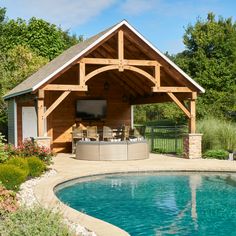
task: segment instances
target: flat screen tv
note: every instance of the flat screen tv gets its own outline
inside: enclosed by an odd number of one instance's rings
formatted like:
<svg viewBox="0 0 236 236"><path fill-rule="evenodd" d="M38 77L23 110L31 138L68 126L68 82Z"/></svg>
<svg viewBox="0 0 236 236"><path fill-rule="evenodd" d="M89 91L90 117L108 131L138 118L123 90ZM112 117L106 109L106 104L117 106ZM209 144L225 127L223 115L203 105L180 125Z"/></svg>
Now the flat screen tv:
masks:
<svg viewBox="0 0 236 236"><path fill-rule="evenodd" d="M83 120L98 120L102 119L106 117L107 103L107 101L105 100L77 100L76 105L76 116L77 118L81 118Z"/></svg>

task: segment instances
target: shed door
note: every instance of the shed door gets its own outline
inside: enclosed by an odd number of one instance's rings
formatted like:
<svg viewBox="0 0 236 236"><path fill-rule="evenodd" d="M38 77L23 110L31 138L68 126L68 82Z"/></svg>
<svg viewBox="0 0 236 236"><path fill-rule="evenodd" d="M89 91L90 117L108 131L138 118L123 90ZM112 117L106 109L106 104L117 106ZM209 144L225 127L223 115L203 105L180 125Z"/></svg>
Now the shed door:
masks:
<svg viewBox="0 0 236 236"><path fill-rule="evenodd" d="M35 107L22 107L22 136L23 140L27 138L33 137L36 138L37 136L37 117ZM46 124L46 119L44 123L44 128L45 132L44 132L46 135L46 129L47 131Z"/></svg>

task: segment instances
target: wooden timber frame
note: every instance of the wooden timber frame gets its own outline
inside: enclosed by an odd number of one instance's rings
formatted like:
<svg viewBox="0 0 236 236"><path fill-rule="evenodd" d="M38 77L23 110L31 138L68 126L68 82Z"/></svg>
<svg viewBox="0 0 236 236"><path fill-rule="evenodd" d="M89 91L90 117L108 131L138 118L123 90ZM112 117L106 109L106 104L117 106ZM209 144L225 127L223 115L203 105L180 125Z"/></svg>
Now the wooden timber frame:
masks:
<svg viewBox="0 0 236 236"><path fill-rule="evenodd" d="M57 84L47 83L40 87L37 92L38 97L37 108L38 130L38 137L43 136L44 129L43 122L68 95L73 92L84 92L88 91L87 82L94 77L106 71L116 71L123 73L126 71L132 71L146 79L152 86L151 91L153 94L160 93L166 94L183 112L189 118L189 133L196 133L196 106L197 92L188 86L170 86L162 85L161 74L161 70L162 64L156 60L138 59L126 59L124 49L124 32L121 28L117 33L117 45L118 53L117 51L118 58L90 57L83 57L78 59L75 64L79 65L79 73L78 84ZM61 92L60 96L44 111L44 99L46 91L56 91ZM188 93L188 104L186 105L184 101L179 98L176 94L179 94ZM96 65L98 67L86 73L87 66ZM125 81L118 81L119 84L125 87L128 83ZM142 93L141 84L137 90L141 95ZM139 103L138 100L132 104L139 104L146 103L144 102ZM142 69L144 68L142 67L149 68L149 70ZM133 93L132 88L129 93ZM149 101L153 98L148 99L145 101ZM150 73L151 70L154 73Z"/></svg>

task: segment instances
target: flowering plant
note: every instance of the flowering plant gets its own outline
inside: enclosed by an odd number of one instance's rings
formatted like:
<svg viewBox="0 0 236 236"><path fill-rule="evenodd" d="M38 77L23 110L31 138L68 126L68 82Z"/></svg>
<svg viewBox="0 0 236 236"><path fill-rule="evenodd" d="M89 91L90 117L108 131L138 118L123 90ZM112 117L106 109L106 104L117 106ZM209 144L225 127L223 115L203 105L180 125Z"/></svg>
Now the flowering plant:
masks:
<svg viewBox="0 0 236 236"><path fill-rule="evenodd" d="M10 144L5 146L5 150L8 154L9 156L13 156L28 157L35 156L37 157L48 164L50 164L52 157L54 154L50 149L44 146L41 146L37 144L34 140L30 139L26 139L22 144L17 147L12 146L14 145L10 145Z"/></svg>
<svg viewBox="0 0 236 236"><path fill-rule="evenodd" d="M0 182L0 221L4 214L5 213L7 213L16 211L18 209L17 198L16 200L16 195L13 191L7 190Z"/></svg>

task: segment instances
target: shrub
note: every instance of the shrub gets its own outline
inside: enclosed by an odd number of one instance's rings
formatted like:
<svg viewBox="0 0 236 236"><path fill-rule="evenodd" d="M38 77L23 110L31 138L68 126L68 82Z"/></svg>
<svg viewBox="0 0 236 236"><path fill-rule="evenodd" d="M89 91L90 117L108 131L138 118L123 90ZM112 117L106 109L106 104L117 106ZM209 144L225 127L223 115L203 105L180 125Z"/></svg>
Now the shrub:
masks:
<svg viewBox="0 0 236 236"><path fill-rule="evenodd" d="M204 159L205 158L209 158L220 159L228 159L228 152L224 150L209 150L207 151L203 154Z"/></svg>
<svg viewBox="0 0 236 236"><path fill-rule="evenodd" d="M221 128L219 129L217 133L218 139L220 143L222 148L225 150L232 151L236 149L236 124L230 122L224 121L221 124Z"/></svg>
<svg viewBox="0 0 236 236"><path fill-rule="evenodd" d="M27 173L27 177L29 173L29 168L27 160L24 158L19 157L15 157L11 159L10 159L4 163L7 164L8 164L16 166L23 170Z"/></svg>
<svg viewBox="0 0 236 236"><path fill-rule="evenodd" d="M1 164L0 167L0 180L5 187L9 190L15 190L15 191L19 190L19 188L20 184L24 182L26 179L28 174L26 170L23 170L16 166L8 164Z"/></svg>
<svg viewBox="0 0 236 236"><path fill-rule="evenodd" d="M208 117L198 122L197 126L198 128L198 132L203 134L202 141L202 145L203 151L221 149L228 150L232 150L236 148L236 124L232 122L215 118Z"/></svg>
<svg viewBox="0 0 236 236"><path fill-rule="evenodd" d="M22 145L21 145L16 148L11 145L6 146L7 152L8 150L9 155L13 156L28 157L32 156L36 156L40 159L50 165L53 154L54 155L52 151L48 148L44 146L40 146L34 141L30 139L26 139L23 143Z"/></svg>
<svg viewBox="0 0 236 236"><path fill-rule="evenodd" d="M41 175L46 169L46 164L38 158L36 157L31 157L27 158L27 159L29 170L29 176L33 177L37 177Z"/></svg>
<svg viewBox="0 0 236 236"><path fill-rule="evenodd" d="M17 200L16 199L16 194L12 191L7 190L4 186L0 184L0 221L6 213L13 212L17 210L18 208Z"/></svg>
<svg viewBox="0 0 236 236"><path fill-rule="evenodd" d="M18 149L12 144L5 144L5 152L7 152L8 156L10 157L19 156L15 153L17 153L16 149Z"/></svg>
<svg viewBox="0 0 236 236"><path fill-rule="evenodd" d="M217 139L217 131L219 123L218 121L213 118L207 118L198 122L197 126L198 132L203 134L202 139L202 147L203 151L209 150L215 148L219 148L219 143Z"/></svg>
<svg viewBox="0 0 236 236"><path fill-rule="evenodd" d="M71 236L73 235L63 221L61 214L57 212L53 212L47 209L42 208L38 206L29 209L21 208L14 213L8 215L4 220L0 221L0 235L9 236L23 236L21 235L28 236L47 236L51 235L62 236Z"/></svg>
<svg viewBox="0 0 236 236"><path fill-rule="evenodd" d="M5 146L4 142L6 142L6 140L4 136L3 136L1 132L0 133L0 163L5 162L7 160L8 156L8 154L6 150L5 151Z"/></svg>

